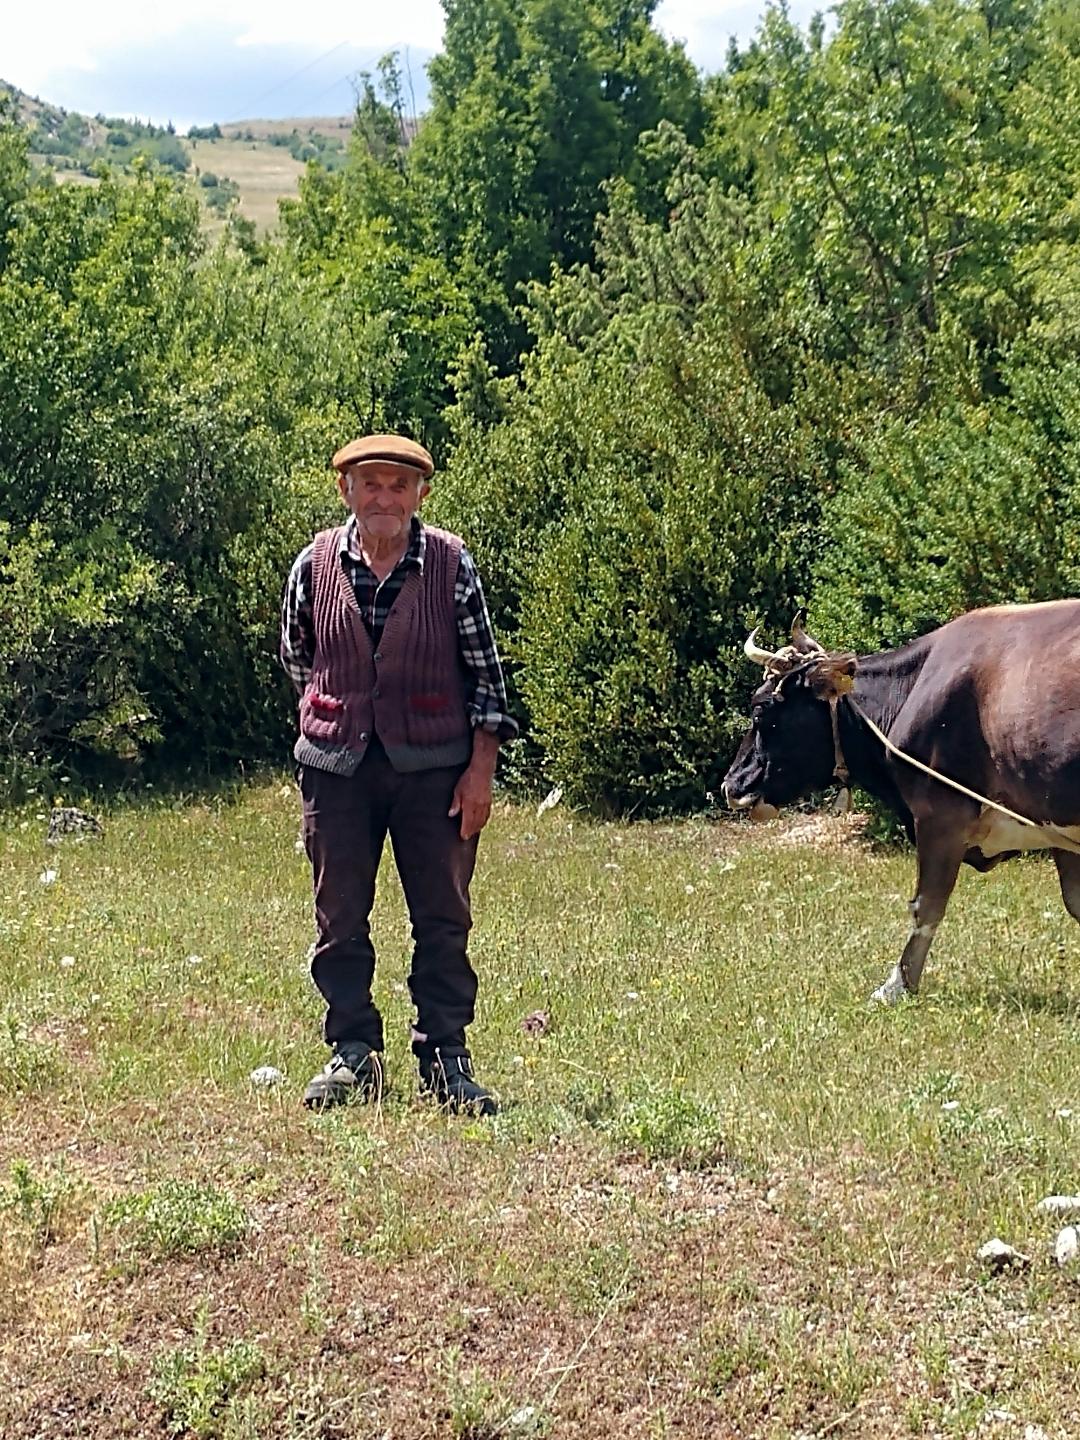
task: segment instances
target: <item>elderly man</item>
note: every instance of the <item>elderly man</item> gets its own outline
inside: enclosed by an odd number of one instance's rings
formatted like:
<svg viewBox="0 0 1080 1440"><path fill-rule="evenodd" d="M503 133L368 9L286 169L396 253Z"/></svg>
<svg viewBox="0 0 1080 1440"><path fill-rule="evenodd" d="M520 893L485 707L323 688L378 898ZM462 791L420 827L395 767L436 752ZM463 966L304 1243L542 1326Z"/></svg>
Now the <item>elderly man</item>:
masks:
<svg viewBox="0 0 1080 1440"><path fill-rule="evenodd" d="M375 963L368 925L378 867L388 832L411 919L414 945L409 985L416 1012L413 1040L422 1089L452 1109L492 1115L497 1108L494 1096L474 1079L465 1031L474 1016L477 980L466 953L471 920L469 889L480 831L489 818L498 748L518 731L508 712L504 681L478 572L460 537L421 523L418 513L435 466L426 448L397 435L372 435L352 441L332 458L349 517L342 527L321 532L294 562L284 596L280 652L283 665L300 693L298 760L306 848L312 865L317 932L311 975L328 1005L323 1035L333 1051L329 1064L308 1083L303 1103L315 1109L382 1094L383 1023L370 995Z"/></svg>

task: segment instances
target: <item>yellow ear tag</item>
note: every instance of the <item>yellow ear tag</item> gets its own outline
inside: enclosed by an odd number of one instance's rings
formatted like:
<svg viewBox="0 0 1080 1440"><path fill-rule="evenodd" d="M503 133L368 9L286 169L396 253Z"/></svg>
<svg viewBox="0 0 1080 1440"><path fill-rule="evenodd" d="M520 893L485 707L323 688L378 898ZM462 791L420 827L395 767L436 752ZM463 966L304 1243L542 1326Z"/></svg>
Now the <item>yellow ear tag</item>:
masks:
<svg viewBox="0 0 1080 1440"><path fill-rule="evenodd" d="M834 686L837 694L842 695L850 693L854 687L854 677L845 673L835 675Z"/></svg>

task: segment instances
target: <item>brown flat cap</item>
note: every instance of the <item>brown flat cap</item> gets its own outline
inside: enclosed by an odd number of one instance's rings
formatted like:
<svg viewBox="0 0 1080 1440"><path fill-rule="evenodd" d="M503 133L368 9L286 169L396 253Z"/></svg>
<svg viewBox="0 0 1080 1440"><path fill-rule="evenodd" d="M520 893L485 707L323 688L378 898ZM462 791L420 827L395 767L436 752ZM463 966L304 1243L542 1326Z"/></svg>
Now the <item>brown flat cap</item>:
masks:
<svg viewBox="0 0 1080 1440"><path fill-rule="evenodd" d="M434 461L429 451L421 445L405 437L391 434L376 434L354 439L338 451L333 457L332 464L340 473L357 464L374 461L389 462L408 466L419 471L425 479L430 478L434 470Z"/></svg>

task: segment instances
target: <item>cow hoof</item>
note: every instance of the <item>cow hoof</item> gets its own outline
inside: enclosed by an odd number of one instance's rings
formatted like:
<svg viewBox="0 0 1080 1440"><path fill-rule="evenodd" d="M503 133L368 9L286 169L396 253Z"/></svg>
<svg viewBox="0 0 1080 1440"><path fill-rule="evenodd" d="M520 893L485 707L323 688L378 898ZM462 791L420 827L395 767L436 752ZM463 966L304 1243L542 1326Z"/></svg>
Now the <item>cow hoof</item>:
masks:
<svg viewBox="0 0 1080 1440"><path fill-rule="evenodd" d="M889 1006L894 1006L911 994L898 971L892 974L878 989L874 991L871 998L874 1003Z"/></svg>

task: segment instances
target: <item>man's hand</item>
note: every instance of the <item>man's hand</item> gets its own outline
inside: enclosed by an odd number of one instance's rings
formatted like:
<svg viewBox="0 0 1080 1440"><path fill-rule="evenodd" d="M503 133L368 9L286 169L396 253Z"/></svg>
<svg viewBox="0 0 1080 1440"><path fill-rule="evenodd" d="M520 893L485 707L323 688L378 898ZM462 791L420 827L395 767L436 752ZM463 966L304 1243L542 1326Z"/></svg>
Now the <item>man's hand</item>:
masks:
<svg viewBox="0 0 1080 1440"><path fill-rule="evenodd" d="M467 840L481 831L489 819L492 805L492 788L496 760L500 743L498 737L478 728L474 733L473 756L468 766L460 777L455 787L449 817L461 816L460 834L463 840Z"/></svg>

